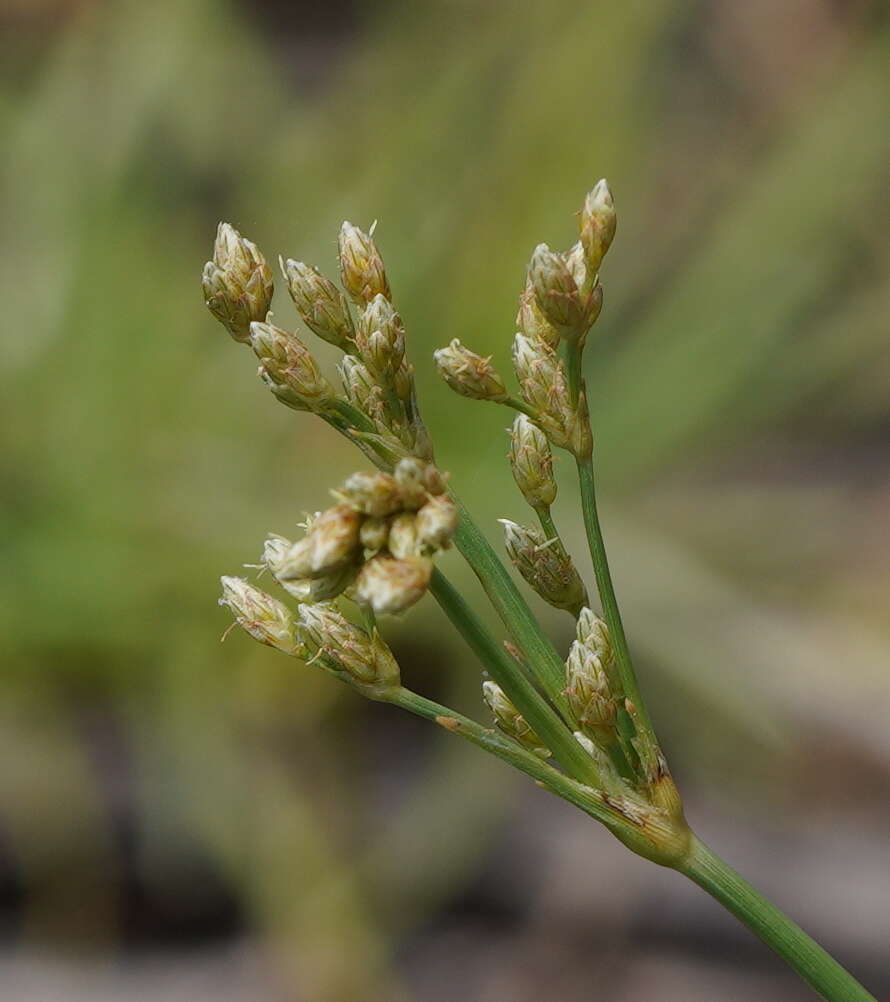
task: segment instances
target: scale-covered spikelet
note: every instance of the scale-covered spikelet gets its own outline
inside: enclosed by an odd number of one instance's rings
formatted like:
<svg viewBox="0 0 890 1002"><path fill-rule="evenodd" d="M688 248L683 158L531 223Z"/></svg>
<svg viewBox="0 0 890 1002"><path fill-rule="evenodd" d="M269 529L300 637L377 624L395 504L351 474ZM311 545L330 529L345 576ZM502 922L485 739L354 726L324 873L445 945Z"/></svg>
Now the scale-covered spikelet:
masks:
<svg viewBox="0 0 890 1002"><path fill-rule="evenodd" d="M348 294L357 305L362 307L379 294L388 299L392 298L386 275L382 257L371 235L363 231L348 221L344 221L341 227L339 238L339 249L341 281Z"/></svg>
<svg viewBox="0 0 890 1002"><path fill-rule="evenodd" d="M543 759L548 759L552 754L500 687L494 682L486 679L482 687L483 697L491 712L497 726L501 731Z"/></svg>
<svg viewBox="0 0 890 1002"><path fill-rule="evenodd" d="M335 284L316 268L299 261L281 259L280 265L292 299L299 315L308 328L320 338L346 352L351 351L355 332L347 301Z"/></svg>
<svg viewBox="0 0 890 1002"><path fill-rule="evenodd" d="M509 397L502 379L491 364L490 357L483 357L463 346L459 339L454 338L447 347L434 351L434 357L439 373L445 381L455 392L470 398L498 402L505 402Z"/></svg>
<svg viewBox="0 0 890 1002"><path fill-rule="evenodd" d="M322 603L300 606L297 632L309 663L317 659L326 669L345 675L358 684L391 687L399 685L399 667L389 648L375 630L371 634L347 620L333 605Z"/></svg>
<svg viewBox="0 0 890 1002"><path fill-rule="evenodd" d="M238 626L259 642L293 656L302 656L302 649L295 632L295 620L289 609L276 599L252 585L243 578L225 576L221 578L222 596L218 602L230 609Z"/></svg>
<svg viewBox="0 0 890 1002"><path fill-rule="evenodd" d="M548 508L556 498L557 487L553 472L552 452L546 436L541 429L524 414L518 414L512 426L509 458L514 480L528 503L535 509Z"/></svg>
<svg viewBox="0 0 890 1002"><path fill-rule="evenodd" d="M305 344L294 334L268 323L254 322L250 328L250 343L260 362L260 376L276 397L291 408L319 413L324 411L335 397L334 389L322 374L314 357Z"/></svg>
<svg viewBox="0 0 890 1002"><path fill-rule="evenodd" d="M529 585L549 604L575 614L586 604L587 596L583 583L569 556L565 552L558 539L547 540L540 530L520 525L508 519L500 519L504 529L505 548L513 564Z"/></svg>
<svg viewBox="0 0 890 1002"><path fill-rule="evenodd" d="M234 339L242 343L250 343L250 322L264 320L269 310L274 289L272 273L263 255L253 243L243 237L228 223L219 223L212 260L205 263L202 280L205 301L209 310L229 331Z"/></svg>

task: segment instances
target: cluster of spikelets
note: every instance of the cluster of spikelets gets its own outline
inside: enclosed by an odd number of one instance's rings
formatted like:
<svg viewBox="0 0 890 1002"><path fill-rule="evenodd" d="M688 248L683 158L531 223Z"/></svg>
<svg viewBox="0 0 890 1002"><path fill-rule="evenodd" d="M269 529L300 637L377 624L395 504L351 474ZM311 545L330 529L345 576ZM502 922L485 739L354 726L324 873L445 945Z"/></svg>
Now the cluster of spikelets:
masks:
<svg viewBox="0 0 890 1002"><path fill-rule="evenodd" d="M259 359L261 379L286 406L316 413L358 444L380 470L353 474L333 494L337 503L307 520L305 536L295 542L275 534L266 541L262 564L298 604L298 613L241 578L223 578L223 598L240 626L261 642L308 661L371 692L399 684L398 665L377 631L374 615L400 613L418 601L430 585L435 551L448 547L457 527L457 508L446 492L446 479L432 463L432 446L417 405L412 367L405 354L405 328L394 306L382 258L372 236L345 222L339 234L339 271L345 295L318 269L295 260L281 260L281 269L299 316L312 333L345 352L339 366L341 390L335 390L300 337L268 322L274 282L262 253L227 224L220 224L212 260L204 268L205 303L238 342L250 345ZM550 510L557 494L551 446L565 449L581 460L591 453L591 437L583 384L575 382L559 349L566 341L580 350L603 305L598 270L615 232L615 213L609 188L603 180L588 194L580 218L580 239L564 254L539 244L532 257L516 320L512 359L520 395L513 396L489 360L454 342L435 353L437 368L450 387L467 397L501 403L518 411L510 431L510 466L518 488L539 519L540 529L502 519L507 554L524 579L546 602L577 617L577 637L566 660L564 694L577 728L575 737L595 760L606 785L619 787L631 764L652 758L652 749L641 747L633 723L635 709L623 690L606 624L589 610L587 591L553 524ZM552 754L496 681L485 680L482 693L499 729L543 759ZM335 603L343 596L368 613L361 627L349 621Z"/></svg>
<svg viewBox="0 0 890 1002"><path fill-rule="evenodd" d="M427 460L432 458L430 440L417 408L413 367L405 356L405 329L393 303L381 255L371 235L344 221L339 236L340 277L348 297L317 268L292 259L279 259L282 272L299 317L312 333L345 353L339 366L340 391L324 376L310 349L298 335L268 322L274 286L270 267L257 247L224 222L219 227L212 260L204 266L203 286L206 305L237 341L252 347L258 358L260 378L277 398L292 409L314 412L342 431L352 431L355 441L375 460L411 455ZM348 299L356 311L355 319Z"/></svg>
<svg viewBox="0 0 890 1002"><path fill-rule="evenodd" d="M302 603L329 601L344 593L376 614L399 614L418 601L428 587L433 568L432 554L449 546L457 524L457 511L445 492L445 479L435 467L411 457L398 461L393 475L379 472L352 474L333 495L340 502L306 521L307 534L295 543L276 535L268 537L262 560L285 590Z"/></svg>

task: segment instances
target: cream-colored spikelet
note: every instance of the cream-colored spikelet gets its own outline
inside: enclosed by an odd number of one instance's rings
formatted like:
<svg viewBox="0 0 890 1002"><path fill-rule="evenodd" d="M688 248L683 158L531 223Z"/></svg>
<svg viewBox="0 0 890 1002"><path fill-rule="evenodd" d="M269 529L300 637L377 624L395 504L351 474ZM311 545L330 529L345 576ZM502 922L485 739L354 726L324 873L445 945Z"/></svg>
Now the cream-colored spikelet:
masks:
<svg viewBox="0 0 890 1002"><path fill-rule="evenodd" d="M531 339L539 339L554 348L558 346L560 339L559 331L550 323L541 311L537 301L534 286L529 278L524 289L519 298L519 307L516 319L518 330Z"/></svg>
<svg viewBox="0 0 890 1002"><path fill-rule="evenodd" d="M376 630L371 634L347 620L333 605L323 603L300 606L297 631L309 662L318 659L325 668L344 674L360 685L395 686L399 685L399 667L389 648L380 637Z"/></svg>
<svg viewBox="0 0 890 1002"><path fill-rule="evenodd" d="M548 508L556 498L557 487L553 472L553 460L550 445L544 432L526 415L520 414L515 418L511 431L509 459L514 479L525 499L535 509Z"/></svg>
<svg viewBox="0 0 890 1002"><path fill-rule="evenodd" d="M353 349L354 327L346 299L334 283L316 268L299 261L280 259L280 265L291 297L299 315L308 328L319 337L346 352Z"/></svg>
<svg viewBox="0 0 890 1002"><path fill-rule="evenodd" d="M488 680L483 682L482 688L483 698L490 710L497 726L501 731L543 759L551 758L551 752L537 735L497 683Z"/></svg>
<svg viewBox="0 0 890 1002"><path fill-rule="evenodd" d="M459 394L470 398L498 402L502 402L508 399L509 395L502 379L492 365L490 358L481 356L462 345L459 339L454 338L447 347L434 351L434 357L439 373L448 385Z"/></svg>
<svg viewBox="0 0 890 1002"><path fill-rule="evenodd" d="M355 349L374 377L387 387L393 387L405 356L405 332L401 318L387 298L378 292L362 311L356 328Z"/></svg>
<svg viewBox="0 0 890 1002"><path fill-rule="evenodd" d="M302 656L303 652L295 631L295 621L293 615L285 605L240 577L223 576L221 580L222 596L219 601L230 609L238 626L259 642L293 656Z"/></svg>
<svg viewBox="0 0 890 1002"><path fill-rule="evenodd" d="M600 657L585 645L575 641L572 646L566 664L566 696L583 732L603 748L615 741L615 728L618 705L603 663Z"/></svg>
<svg viewBox="0 0 890 1002"><path fill-rule="evenodd" d="M541 531L520 525L508 519L499 519L504 528L505 548L513 564L525 580L545 601L558 608L577 614L586 603L587 597L583 583L569 556L565 552L557 539L547 540Z"/></svg>
<svg viewBox="0 0 890 1002"><path fill-rule="evenodd" d="M229 223L221 222L218 227L212 259L205 264L202 279L205 302L211 313L227 328L234 339L242 343L250 343L250 322L264 320L270 307L274 288L272 273L264 257L255 244L244 238Z"/></svg>
<svg viewBox="0 0 890 1002"><path fill-rule="evenodd" d="M539 244L534 251L529 266L529 278L534 289L537 302L542 314L559 333L562 338L575 339L581 336L587 328L583 297L576 281L563 256L552 250L545 244Z"/></svg>
<svg viewBox="0 0 890 1002"><path fill-rule="evenodd" d="M403 506L399 484L393 476L382 472L366 472L362 471L349 476L340 488L332 492L336 498L363 514L378 517L384 517L398 512Z"/></svg>
<svg viewBox="0 0 890 1002"><path fill-rule="evenodd" d="M314 357L305 344L294 334L269 323L253 322L250 328L250 342L260 362L260 376L277 398L293 409L321 413L336 397L334 389L322 374Z"/></svg>
<svg viewBox="0 0 890 1002"><path fill-rule="evenodd" d="M580 216L580 242L584 250L588 270L593 276L598 273L603 259L613 240L617 225L617 217L611 192L607 180L601 179L587 195Z"/></svg>
<svg viewBox="0 0 890 1002"><path fill-rule="evenodd" d="M514 368L519 385L522 398L535 415L535 421L544 431L552 443L563 448L572 448L578 416L578 409L572 405L565 367L556 352L543 341L518 332L514 338L512 355Z"/></svg>
<svg viewBox="0 0 890 1002"><path fill-rule="evenodd" d="M432 496L418 511L416 517L416 532L418 542L423 552L431 552L448 548L457 528L458 522L458 514L456 506L447 495Z"/></svg>
<svg viewBox="0 0 890 1002"><path fill-rule="evenodd" d="M362 566L355 583L355 594L357 602L369 606L377 615L397 614L404 611L416 603L425 593L428 588L433 568L432 560L427 557L415 556L399 559L382 553L373 557Z"/></svg>
<svg viewBox="0 0 890 1002"><path fill-rule="evenodd" d="M379 294L390 300L391 294L382 258L372 236L345 220L341 227L339 238L339 252L341 281L350 298L359 306L364 306Z"/></svg>

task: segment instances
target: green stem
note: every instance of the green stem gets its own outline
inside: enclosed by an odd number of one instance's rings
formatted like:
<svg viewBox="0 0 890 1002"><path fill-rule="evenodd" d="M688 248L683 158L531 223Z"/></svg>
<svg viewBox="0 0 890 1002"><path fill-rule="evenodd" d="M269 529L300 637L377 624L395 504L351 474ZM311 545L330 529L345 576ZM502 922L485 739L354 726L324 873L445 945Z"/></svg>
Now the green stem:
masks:
<svg viewBox="0 0 890 1002"><path fill-rule="evenodd" d="M387 702L434 722L508 763L534 779L537 783L578 808L607 827L617 837L631 845L641 842L640 831L617 811L609 807L598 792L575 781L497 730L486 728L449 708L436 703L412 691L399 687L380 696L381 701Z"/></svg>
<svg viewBox="0 0 890 1002"><path fill-rule="evenodd" d="M609 628L619 674L626 697L634 704L637 720L648 733L642 737L650 742L655 742L654 731L639 689L613 584L598 514L595 490L595 480L592 456L576 457L584 522L597 588L606 622ZM581 366L582 348L578 343L567 343L565 354L570 392L574 403L578 401L582 388Z"/></svg>
<svg viewBox="0 0 890 1002"><path fill-rule="evenodd" d="M430 590L452 623L461 634L494 680L501 687L541 740L570 775L584 782L601 785L594 763L574 737L559 716L524 673L520 667L485 627L459 593L440 570L433 571Z"/></svg>
<svg viewBox="0 0 890 1002"><path fill-rule="evenodd" d="M455 536L455 544L472 568L501 620L550 699L573 730L576 725L565 694L565 663L541 628L508 572L459 499L451 494L459 512L459 521Z"/></svg>
<svg viewBox="0 0 890 1002"><path fill-rule="evenodd" d="M817 993L830 1002L876 1002L875 998L818 944L704 844L694 838L687 861L675 868L696 883L745 924L801 976Z"/></svg>

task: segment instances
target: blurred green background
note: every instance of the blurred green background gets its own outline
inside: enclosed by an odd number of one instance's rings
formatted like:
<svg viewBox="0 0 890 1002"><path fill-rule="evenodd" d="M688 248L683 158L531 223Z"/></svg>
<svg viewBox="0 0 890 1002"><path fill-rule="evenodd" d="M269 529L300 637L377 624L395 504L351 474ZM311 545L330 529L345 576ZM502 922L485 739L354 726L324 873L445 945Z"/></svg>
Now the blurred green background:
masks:
<svg viewBox="0 0 890 1002"><path fill-rule="evenodd" d="M5 0L0 7L0 301L4 306L0 439L2 533L0 723L0 993L4 999L374 1002L805 999L811 995L741 928L683 879L637 860L592 823L468 746L347 691L237 634L218 643L229 619L216 605L218 576L255 561L267 531L285 533L362 459L322 424L278 406L255 379L253 361L204 310L198 277L222 218L263 247L333 269L341 219L377 227L440 461L499 547L496 516L528 517L506 469L505 411L456 398L435 377L430 352L456 335L505 369L525 264L537 241L568 247L584 192L605 174L619 205L619 233L603 274L607 303L586 363L611 557L638 666L694 825L879 993L889 989L890 814L890 474L890 210L890 8L877 0L626 0L625 4L234 0ZM386 631L413 686L480 717L478 667L429 599ZM557 516L580 560L583 533L566 462ZM556 641L567 646L571 622L535 603ZM297 323L286 295L278 289L278 322ZM457 557L447 556L449 571L479 594Z"/></svg>

